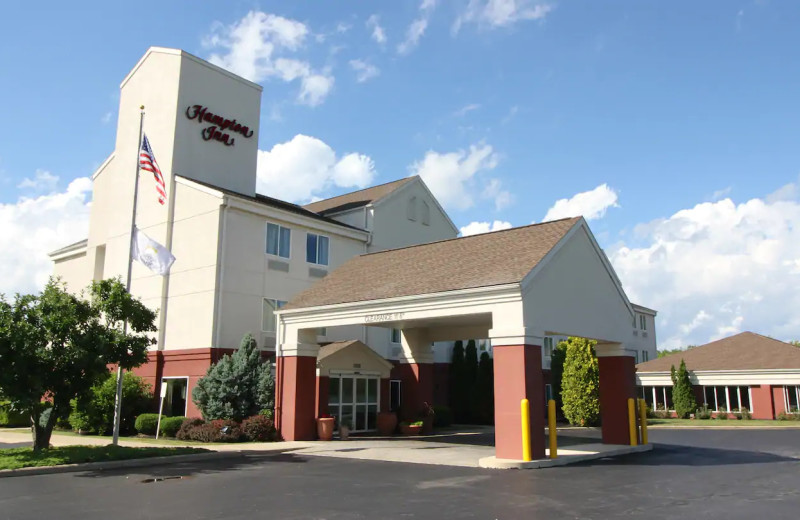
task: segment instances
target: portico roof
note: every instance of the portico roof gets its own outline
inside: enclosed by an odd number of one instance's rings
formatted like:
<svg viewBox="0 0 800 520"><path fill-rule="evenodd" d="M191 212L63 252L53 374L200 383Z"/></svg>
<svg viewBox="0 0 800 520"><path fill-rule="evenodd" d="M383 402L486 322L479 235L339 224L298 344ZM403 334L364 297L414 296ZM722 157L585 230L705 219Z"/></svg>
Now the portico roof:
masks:
<svg viewBox="0 0 800 520"><path fill-rule="evenodd" d="M575 225L582 221L581 216L493 232L368 254L352 258L309 289L297 295L282 309L286 310L426 294L519 283L532 271Z"/></svg>

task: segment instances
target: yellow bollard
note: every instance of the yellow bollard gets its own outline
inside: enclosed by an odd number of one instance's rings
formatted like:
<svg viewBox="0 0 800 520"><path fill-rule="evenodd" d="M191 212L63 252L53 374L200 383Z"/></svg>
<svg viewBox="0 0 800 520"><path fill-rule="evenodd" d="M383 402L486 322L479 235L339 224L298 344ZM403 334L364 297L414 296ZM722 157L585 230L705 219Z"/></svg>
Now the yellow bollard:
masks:
<svg viewBox="0 0 800 520"><path fill-rule="evenodd" d="M554 460L557 456L557 439L556 416L556 402L552 399L548 401L548 421L549 443L549 457Z"/></svg>
<svg viewBox="0 0 800 520"><path fill-rule="evenodd" d="M522 445L523 461L531 461L532 459L531 453L530 426L530 408L528 399L521 399L521 416L522 438Z"/></svg>
<svg viewBox="0 0 800 520"><path fill-rule="evenodd" d="M628 416L629 424L630 446L637 446L638 442L637 428L636 421L636 414L634 400L633 398L628 398Z"/></svg>
<svg viewBox="0 0 800 520"><path fill-rule="evenodd" d="M641 426L641 441L642 445L648 445L647 420L647 412L646 403L643 399L639 399L640 424Z"/></svg>

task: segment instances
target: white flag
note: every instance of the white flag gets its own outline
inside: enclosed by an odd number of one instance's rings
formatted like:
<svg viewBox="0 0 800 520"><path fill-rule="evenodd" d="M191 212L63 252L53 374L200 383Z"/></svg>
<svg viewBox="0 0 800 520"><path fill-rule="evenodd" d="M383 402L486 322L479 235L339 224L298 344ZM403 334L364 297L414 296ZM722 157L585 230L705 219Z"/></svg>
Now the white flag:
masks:
<svg viewBox="0 0 800 520"><path fill-rule="evenodd" d="M163 246L150 238L136 227L134 233L134 240L132 253L132 257L147 267L156 274L163 276L169 273L169 270L175 259L171 252Z"/></svg>

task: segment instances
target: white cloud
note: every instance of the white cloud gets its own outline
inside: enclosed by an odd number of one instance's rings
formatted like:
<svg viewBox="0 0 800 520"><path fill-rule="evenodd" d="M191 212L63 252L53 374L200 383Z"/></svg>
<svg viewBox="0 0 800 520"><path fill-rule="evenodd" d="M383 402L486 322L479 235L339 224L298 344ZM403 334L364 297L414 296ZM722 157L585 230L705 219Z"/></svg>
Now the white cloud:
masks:
<svg viewBox="0 0 800 520"><path fill-rule="evenodd" d="M16 203L0 204L0 293L10 295L16 292L26 293L39 291L53 272L53 266L47 254L59 248L87 237L91 190L92 186L91 179L83 177L72 181L64 192L52 193L35 198L21 197Z"/></svg>
<svg viewBox="0 0 800 520"><path fill-rule="evenodd" d="M487 144L471 145L469 151L462 150L448 153L441 153L434 151L428 151L422 159L412 164L409 168L412 174L420 175L439 201L446 207L463 210L473 206L475 201L475 193L480 194L492 182L477 178L477 173L493 170L497 165L499 159L491 146Z"/></svg>
<svg viewBox="0 0 800 520"><path fill-rule="evenodd" d="M468 104L455 111L452 116L459 117L463 117L469 112L479 109L482 105L473 103L472 104Z"/></svg>
<svg viewBox="0 0 800 520"><path fill-rule="evenodd" d="M250 11L246 16L231 25L227 25L217 22L212 27L211 33L204 38L203 45L212 52L208 59L213 63L255 82L276 78L289 82L300 80L301 84L297 99L299 103L314 106L320 104L333 87L334 79L329 72L317 73L307 61L287 57L283 54L294 52L302 48L310 32L306 25L298 21L259 11Z"/></svg>
<svg viewBox="0 0 800 520"><path fill-rule="evenodd" d="M113 117L113 112L109 111L110 112L107 112L102 116L101 121L102 124L106 124L110 123Z"/></svg>
<svg viewBox="0 0 800 520"><path fill-rule="evenodd" d="M699 204L668 217L637 226L634 237L609 249L609 256L631 300L659 311L658 330L659 346L667 348L703 343L745 330L749 330L785 340L800 338L800 290L800 205L796 199L770 201L757 198L737 205L729 199Z"/></svg>
<svg viewBox="0 0 800 520"><path fill-rule="evenodd" d="M354 59L349 62L350 66L356 73L357 82L365 82L379 75L381 71L376 66L359 59Z"/></svg>
<svg viewBox="0 0 800 520"><path fill-rule="evenodd" d="M380 25L379 21L379 15L373 14L367 19L366 24L367 28L371 30L371 38L379 44L383 45L387 40L384 28Z"/></svg>
<svg viewBox="0 0 800 520"><path fill-rule="evenodd" d="M40 169L35 170L34 179L28 178L24 178L17 186L17 188L25 190L31 190L37 193L46 194L54 192L57 188L59 178L47 171Z"/></svg>
<svg viewBox="0 0 800 520"><path fill-rule="evenodd" d="M436 5L436 0L423 0L419 8L420 13L419 17L412 21L406 31L405 39L396 47L399 54L407 54L417 46L419 41L426 31L430 17Z"/></svg>
<svg viewBox="0 0 800 520"><path fill-rule="evenodd" d="M370 185L376 174L374 163L368 156L354 153L348 154L338 160L334 150L324 142L316 138L298 134L288 142L276 144L270 151L258 151L257 178L257 191L265 195L294 202L306 202L332 187L361 188Z"/></svg>
<svg viewBox="0 0 800 520"><path fill-rule="evenodd" d="M713 192L711 199L713 201L717 201L726 197L731 193L732 189L730 186Z"/></svg>
<svg viewBox="0 0 800 520"><path fill-rule="evenodd" d="M462 236L467 236L502 230L509 229L513 227L510 222L496 220L492 222L482 222L474 221L465 226L461 227L460 230Z"/></svg>
<svg viewBox="0 0 800 520"><path fill-rule="evenodd" d="M548 211L543 220L548 221L569 217L582 216L587 220L602 218L608 209L614 207L619 207L617 203L618 194L605 183L592 190L579 193L568 199L559 199L555 203Z"/></svg>
<svg viewBox="0 0 800 520"><path fill-rule="evenodd" d="M482 195L483 198L491 200L494 202L496 211L500 211L511 205L513 201L513 197L509 191L502 189L502 183L499 179L493 178L488 183L484 189Z"/></svg>
<svg viewBox="0 0 800 520"><path fill-rule="evenodd" d="M553 9L552 5L533 0L470 0L466 8L456 19L452 27L452 33L456 35L464 24L473 23L481 27L490 28L507 27L520 21L544 19Z"/></svg>

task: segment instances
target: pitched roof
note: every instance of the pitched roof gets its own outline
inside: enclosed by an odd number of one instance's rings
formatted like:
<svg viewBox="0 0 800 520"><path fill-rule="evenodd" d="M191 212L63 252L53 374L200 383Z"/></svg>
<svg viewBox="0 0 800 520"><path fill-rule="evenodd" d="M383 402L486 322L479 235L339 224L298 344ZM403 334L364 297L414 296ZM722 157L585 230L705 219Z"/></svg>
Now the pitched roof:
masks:
<svg viewBox="0 0 800 520"><path fill-rule="evenodd" d="M419 176L412 176L406 178L348 193L338 196L311 203L303 206L307 210L320 214L332 213L365 206L375 202L387 196L399 188L418 177Z"/></svg>
<svg viewBox="0 0 800 520"><path fill-rule="evenodd" d="M322 221L342 227L364 231L363 229L339 221L308 210L301 206L278 199L259 194L253 196L247 195L220 187L212 184L180 175L176 176L186 180L215 190L230 196L236 197L290 212L316 220Z"/></svg>
<svg viewBox="0 0 800 520"><path fill-rule="evenodd" d="M506 230L435 242L362 255L351 259L314 285L291 300L283 310L442 292L520 282L582 218L576 217Z"/></svg>
<svg viewBox="0 0 800 520"><path fill-rule="evenodd" d="M639 373L669 371L672 365L678 366L683 358L688 369L693 371L781 369L800 369L800 348L787 343L751 332L743 332L738 334L667 356L638 364L636 368Z"/></svg>

